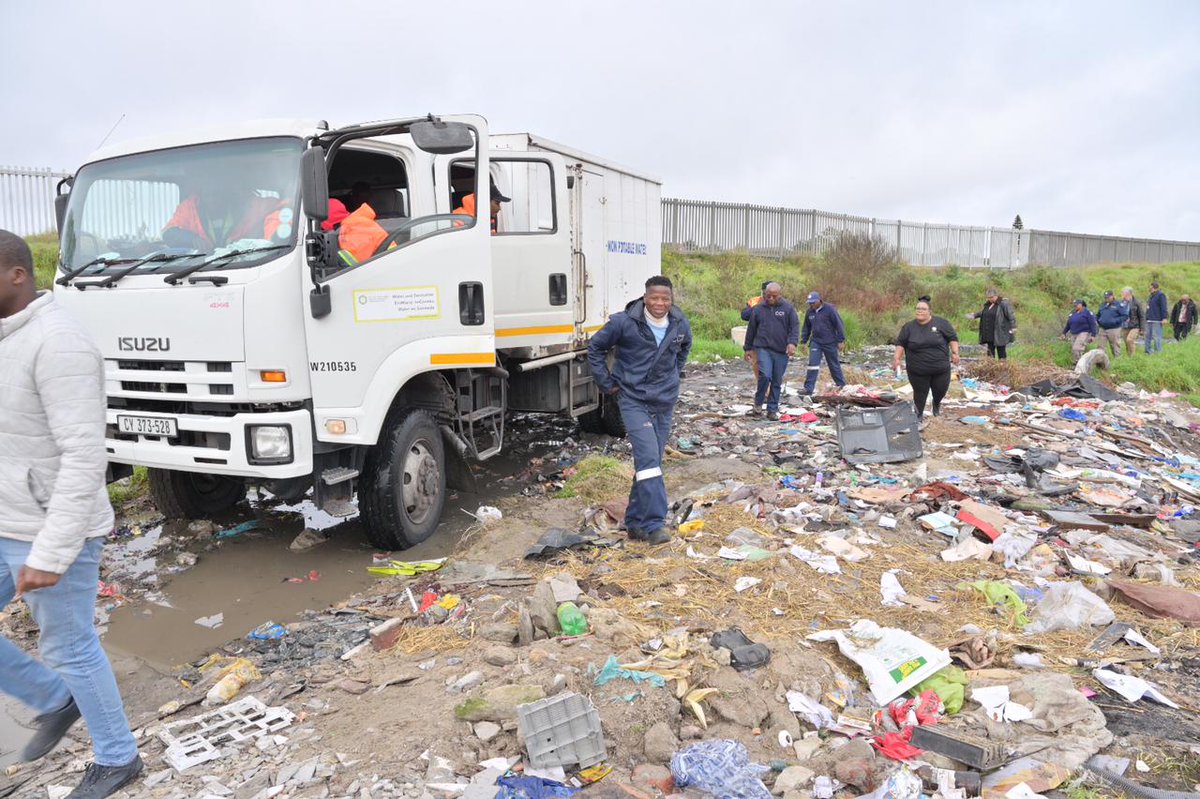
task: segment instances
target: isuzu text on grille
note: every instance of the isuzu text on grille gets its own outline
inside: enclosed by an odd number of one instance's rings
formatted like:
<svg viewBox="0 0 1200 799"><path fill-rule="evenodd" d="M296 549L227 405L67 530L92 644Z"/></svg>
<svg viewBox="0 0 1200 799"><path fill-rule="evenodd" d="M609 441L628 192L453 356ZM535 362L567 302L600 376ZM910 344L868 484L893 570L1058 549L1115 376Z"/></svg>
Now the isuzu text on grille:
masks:
<svg viewBox="0 0 1200 799"><path fill-rule="evenodd" d="M166 352L170 350L170 337L159 338L143 337L120 337L118 340L118 350L123 351L160 352Z"/></svg>

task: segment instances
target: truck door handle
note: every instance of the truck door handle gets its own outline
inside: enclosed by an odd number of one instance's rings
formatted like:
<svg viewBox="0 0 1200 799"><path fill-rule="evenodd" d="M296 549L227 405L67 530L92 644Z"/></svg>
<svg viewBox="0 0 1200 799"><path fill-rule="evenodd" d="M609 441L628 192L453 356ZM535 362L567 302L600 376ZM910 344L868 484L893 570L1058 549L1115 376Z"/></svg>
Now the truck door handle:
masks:
<svg viewBox="0 0 1200 799"><path fill-rule="evenodd" d="M465 282L459 284L459 294L460 320L463 325L483 325L485 318L482 284L478 282Z"/></svg>
<svg viewBox="0 0 1200 799"><path fill-rule="evenodd" d="M559 306L566 305L568 300L567 293L567 277L565 273L557 273L549 275L549 301L551 306Z"/></svg>

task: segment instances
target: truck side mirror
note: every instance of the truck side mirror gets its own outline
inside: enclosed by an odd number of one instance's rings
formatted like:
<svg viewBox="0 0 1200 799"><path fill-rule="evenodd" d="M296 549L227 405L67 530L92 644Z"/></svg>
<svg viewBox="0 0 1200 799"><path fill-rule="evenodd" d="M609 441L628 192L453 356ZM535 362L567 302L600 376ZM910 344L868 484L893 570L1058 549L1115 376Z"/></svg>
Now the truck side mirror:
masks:
<svg viewBox="0 0 1200 799"><path fill-rule="evenodd" d="M437 155L447 155L459 153L472 149L475 144L470 127L460 122L427 120L412 124L409 131L417 147L423 151Z"/></svg>
<svg viewBox="0 0 1200 799"><path fill-rule="evenodd" d="M323 221L328 218L328 205L329 201L328 180L323 152L319 147L314 147L303 152L301 160L301 180L303 209L309 220Z"/></svg>
<svg viewBox="0 0 1200 799"><path fill-rule="evenodd" d="M55 197L54 201L57 229L61 238L64 227L70 194L60 194Z"/></svg>

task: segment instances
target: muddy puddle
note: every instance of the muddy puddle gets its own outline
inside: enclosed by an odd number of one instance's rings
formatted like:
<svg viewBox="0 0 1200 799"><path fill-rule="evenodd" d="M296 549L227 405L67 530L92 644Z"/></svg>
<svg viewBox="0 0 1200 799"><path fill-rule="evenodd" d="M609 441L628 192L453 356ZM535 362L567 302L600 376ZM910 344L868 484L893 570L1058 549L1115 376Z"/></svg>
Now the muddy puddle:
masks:
<svg viewBox="0 0 1200 799"><path fill-rule="evenodd" d="M106 648L114 655L135 659L164 674L270 621L287 625L306 610L320 610L372 585L378 579L367 572L375 550L367 541L358 518L337 519L316 508L309 500L288 504L250 490L248 506L240 505L240 512L215 520L218 538L198 539L183 521L136 528L127 538L112 542L106 551L106 563L116 596L97 610ZM441 525L428 541L396 555L405 561L449 556L462 535L475 521L473 514L479 507L519 493L521 481L513 478L529 469L530 458L553 455L572 432L572 425L556 420L521 419L510 431L512 447L478 469L476 492L452 492L447 501ZM321 531L329 540L303 552L290 551L290 543L305 529ZM220 532L258 522L255 527L230 538L220 539Z"/></svg>

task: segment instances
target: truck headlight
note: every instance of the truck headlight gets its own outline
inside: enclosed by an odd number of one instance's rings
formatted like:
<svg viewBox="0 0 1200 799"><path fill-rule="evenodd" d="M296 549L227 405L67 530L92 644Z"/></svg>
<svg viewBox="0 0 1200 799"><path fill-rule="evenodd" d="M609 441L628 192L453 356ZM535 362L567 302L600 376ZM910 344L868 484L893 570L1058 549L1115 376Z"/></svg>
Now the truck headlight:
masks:
<svg viewBox="0 0 1200 799"><path fill-rule="evenodd" d="M253 463L261 464L274 463L290 463L292 459L291 431L289 425L256 425L247 427L247 433L249 460Z"/></svg>

